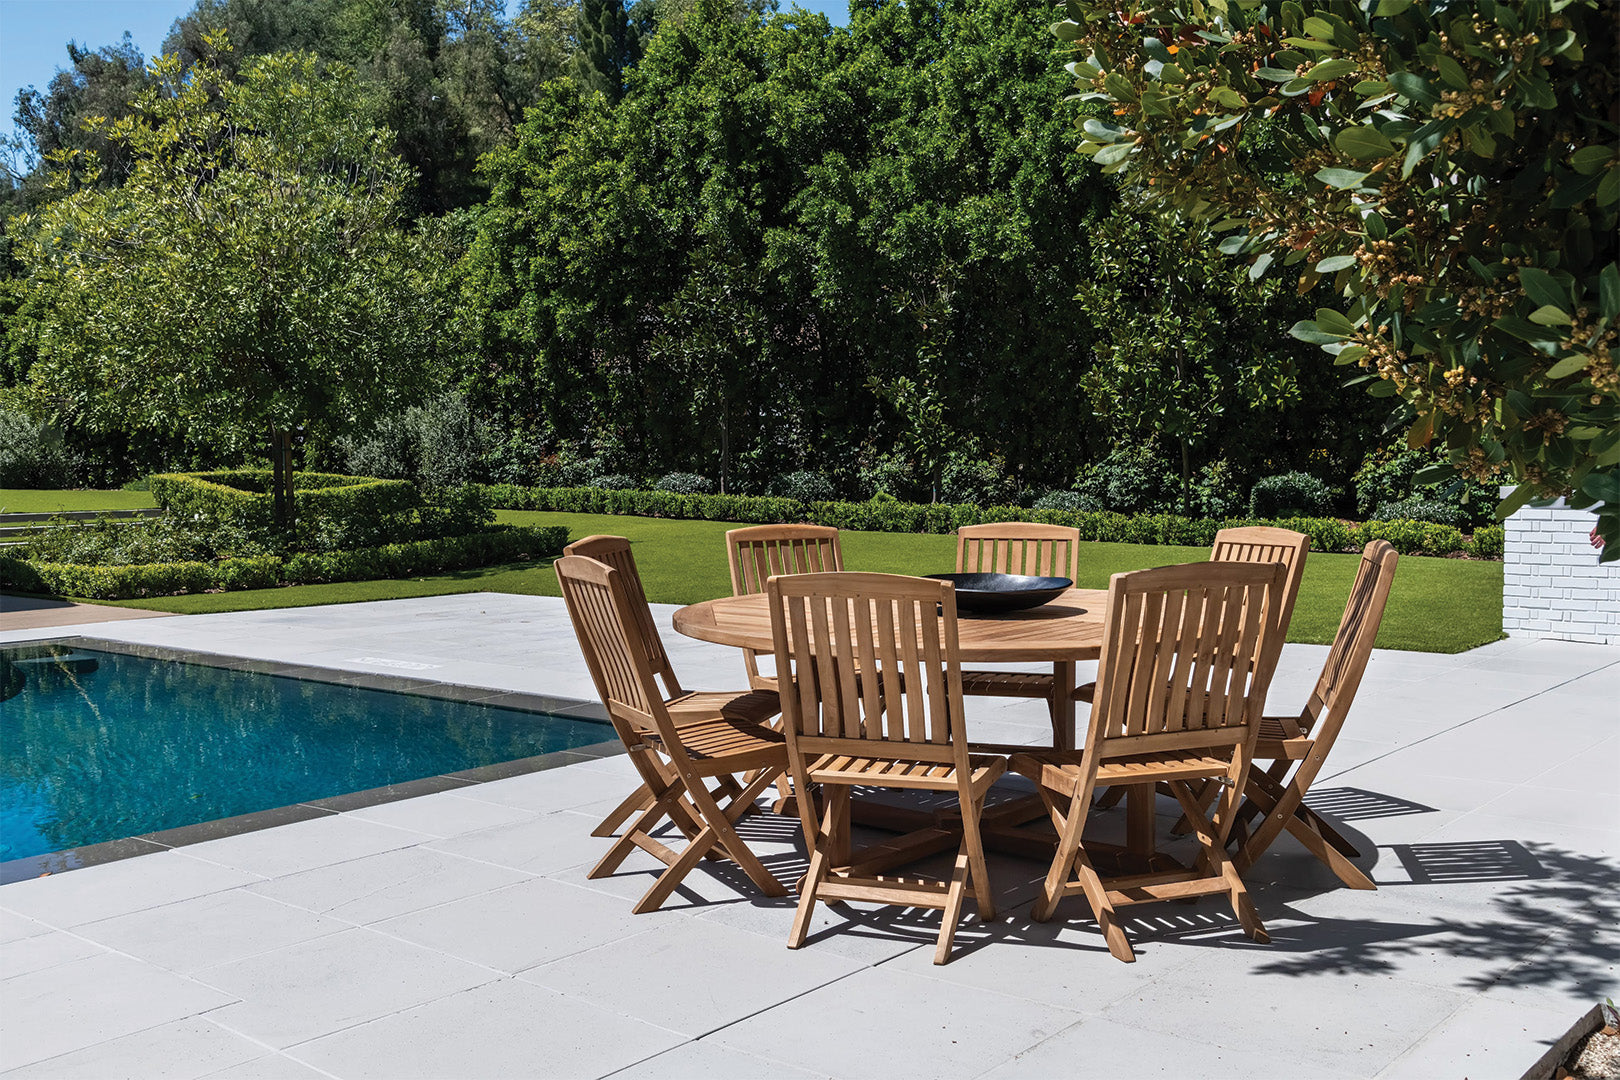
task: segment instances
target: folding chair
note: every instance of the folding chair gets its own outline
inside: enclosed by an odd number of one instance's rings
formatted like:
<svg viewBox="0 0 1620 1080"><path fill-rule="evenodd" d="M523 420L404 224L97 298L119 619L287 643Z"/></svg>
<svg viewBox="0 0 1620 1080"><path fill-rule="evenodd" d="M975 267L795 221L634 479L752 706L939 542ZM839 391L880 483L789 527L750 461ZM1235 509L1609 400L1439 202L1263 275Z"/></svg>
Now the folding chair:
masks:
<svg viewBox="0 0 1620 1080"><path fill-rule="evenodd" d="M835 572L844 570L838 528L803 524L758 525L726 532L726 541L733 596L765 593L768 579L773 576L791 574ZM743 649L750 686L757 689L777 690L777 677L760 674L758 667L758 653L751 649Z"/></svg>
<svg viewBox="0 0 1620 1080"><path fill-rule="evenodd" d="M717 714L729 719L766 723L781 711L774 691L723 692L687 691L681 686L660 640L628 538L608 535L593 535L572 543L564 548L564 555L593 558L615 569L647 650L649 665L663 686L665 705L677 725L690 720L706 720ZM590 834L599 837L611 837L632 814L649 808L654 799L645 784L620 803ZM735 796L743 787L730 776L723 776L712 793Z"/></svg>
<svg viewBox="0 0 1620 1080"><path fill-rule="evenodd" d="M1225 846L1240 792L1246 782L1272 668L1253 658L1273 655L1268 640L1277 625L1265 615L1286 575L1282 564L1197 563L1114 575L1110 582L1096 696L1084 751L1043 751L1012 756L1010 768L1034 780L1060 837L1058 847L1032 915L1038 921L1050 920L1063 896L1079 893L1087 898L1114 957L1130 963L1136 956L1114 913L1122 905L1225 893L1243 929L1257 942L1269 939ZM1105 784L1145 791L1150 804L1130 822L1124 872L1104 878L1082 838L1096 787ZM1184 867L1153 851L1151 796L1162 783L1180 804L1201 848L1195 862ZM1215 780L1222 793L1213 816L1206 815L1189 783ZM1146 868L1129 866L1133 854L1146 860Z"/></svg>
<svg viewBox="0 0 1620 1080"><path fill-rule="evenodd" d="M1302 801L1329 754L1352 705L1378 633L1398 561L1396 550L1383 540L1366 544L1341 622L1315 687L1299 716L1264 716L1255 752L1256 761L1270 763L1252 770L1244 790L1245 800L1236 817L1232 842L1238 850L1233 860L1240 871L1249 868L1285 828L1352 889L1375 889L1373 882L1348 860L1360 853Z"/></svg>
<svg viewBox="0 0 1620 1080"><path fill-rule="evenodd" d="M956 570L960 573L998 573L1078 579L1079 529L1040 523L1007 522L962 526L957 531ZM1073 663L1065 663L1052 673L1033 673L986 670L963 670L963 695L1040 699L1048 702L1053 728L1053 748L1073 748L1072 722L1073 706L1059 699L1057 684L1066 674L1067 684L1061 693L1068 694L1074 685Z"/></svg>
<svg viewBox="0 0 1620 1080"><path fill-rule="evenodd" d="M995 911L978 824L986 793L1005 769L1004 759L968 753L963 710L954 589L949 583L888 574L815 573L771 577L768 584L777 669L781 678L790 770L800 793L822 784L825 805L818 821L813 799L796 800L811 858L788 943L791 949L803 946L817 901L858 900L943 910L934 963L947 962L967 892L972 889L981 920L994 919ZM851 791L858 785L956 794L963 834L950 883L883 876L883 871L938 847L939 828L924 829L920 838L934 846L908 850L905 837L851 853L849 832Z"/></svg>
<svg viewBox="0 0 1620 1080"><path fill-rule="evenodd" d="M637 846L666 864L666 869L632 910L638 914L657 909L698 861L715 852L731 857L766 896L783 896L786 890L739 837L733 825L787 765L782 734L751 721L727 717L717 710L703 719L691 715L678 725L656 686L649 650L618 570L584 556L565 556L555 563L559 581L585 659L604 705L652 800L587 876L595 879L612 873ZM706 780L751 772L754 778L722 807L706 786ZM650 833L667 816L689 840L678 853Z"/></svg>

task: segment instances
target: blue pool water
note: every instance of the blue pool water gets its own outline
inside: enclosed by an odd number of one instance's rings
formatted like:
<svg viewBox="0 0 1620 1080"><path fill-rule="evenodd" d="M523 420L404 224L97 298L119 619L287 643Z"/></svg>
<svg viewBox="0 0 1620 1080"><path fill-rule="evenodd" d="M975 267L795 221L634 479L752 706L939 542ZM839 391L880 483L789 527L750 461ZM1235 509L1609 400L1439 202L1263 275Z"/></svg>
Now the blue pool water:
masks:
<svg viewBox="0 0 1620 1080"><path fill-rule="evenodd" d="M537 713L107 652L36 645L0 648L0 861L36 855L602 742L614 737L608 725Z"/></svg>

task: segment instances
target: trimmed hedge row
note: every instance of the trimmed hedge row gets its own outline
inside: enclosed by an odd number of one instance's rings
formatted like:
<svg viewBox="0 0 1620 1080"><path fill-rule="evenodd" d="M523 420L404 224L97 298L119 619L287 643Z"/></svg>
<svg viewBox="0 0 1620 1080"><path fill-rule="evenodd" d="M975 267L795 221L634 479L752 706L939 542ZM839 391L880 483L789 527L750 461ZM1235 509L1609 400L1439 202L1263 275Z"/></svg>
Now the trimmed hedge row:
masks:
<svg viewBox="0 0 1620 1080"><path fill-rule="evenodd" d="M352 551L223 559L214 563L190 562L113 566L69 564L35 564L12 557L0 557L0 589L107 600L130 599L200 592L267 588L284 585L395 578L489 565L522 557L541 558L559 555L569 536L562 526L526 527L511 526L476 534L387 545Z"/></svg>
<svg viewBox="0 0 1620 1080"><path fill-rule="evenodd" d="M423 502L412 482L320 473L302 472L295 474L294 511L302 529L312 537L342 545L374 542L399 516L416 510ZM275 527L274 496L270 491L272 475L268 469L244 469L191 473L154 474L148 483L154 499L172 514L185 519L222 525L255 537L267 536Z"/></svg>
<svg viewBox="0 0 1620 1080"><path fill-rule="evenodd" d="M1335 518L1297 517L1278 519L1196 519L1167 514L1124 515L1115 513L968 504L915 504L880 498L865 502L802 502L792 499L726 495L691 495L657 491L491 485L484 488L494 505L506 509L727 521L751 524L807 522L861 531L949 534L964 525L1003 521L1041 522L1076 527L1084 540L1136 544L1208 547L1221 528L1257 525L1280 526L1308 534L1313 551L1357 552L1372 539L1387 539L1401 554L1441 555L1464 554L1493 560L1502 556L1503 529L1495 526L1478 529L1470 540L1454 527L1414 521L1350 523Z"/></svg>

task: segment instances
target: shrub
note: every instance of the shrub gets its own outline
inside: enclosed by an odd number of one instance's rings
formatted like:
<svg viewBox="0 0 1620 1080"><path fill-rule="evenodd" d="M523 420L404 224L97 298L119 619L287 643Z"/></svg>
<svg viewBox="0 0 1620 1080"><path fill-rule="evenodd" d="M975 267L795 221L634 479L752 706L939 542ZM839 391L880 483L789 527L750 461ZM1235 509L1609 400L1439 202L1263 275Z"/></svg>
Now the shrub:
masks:
<svg viewBox="0 0 1620 1080"><path fill-rule="evenodd" d="M1296 471L1260 479L1255 485L1250 494L1249 512L1252 517L1271 518L1290 516L1320 516L1332 513L1336 493L1328 484L1307 473Z"/></svg>
<svg viewBox="0 0 1620 1080"><path fill-rule="evenodd" d="M602 474L590 480L588 486L601 490L640 490L643 486L638 480L631 476L623 474Z"/></svg>
<svg viewBox="0 0 1620 1080"><path fill-rule="evenodd" d="M1438 502L1426 500L1415 496L1398 501L1380 504L1369 517L1375 520L1388 521L1401 519L1442 524L1460 528L1467 523L1465 514L1457 507Z"/></svg>
<svg viewBox="0 0 1620 1080"><path fill-rule="evenodd" d="M1147 448L1136 449L1122 448L1111 452L1108 457L1083 469L1075 485L1075 490L1095 501L1108 511L1127 514L1147 511L1163 505L1168 497L1165 468Z"/></svg>
<svg viewBox="0 0 1620 1080"><path fill-rule="evenodd" d="M654 485L654 490L689 495L706 495L713 494L715 490L714 482L703 476L694 473L672 472L661 477Z"/></svg>
<svg viewBox="0 0 1620 1080"><path fill-rule="evenodd" d="M295 475L295 511L303 545L320 551L368 544L413 533L416 510L423 501L410 481L304 472ZM269 470L232 470L185 474L156 474L150 479L152 493L160 505L181 521L240 534L248 544L263 547L286 544L286 538L278 536Z"/></svg>
<svg viewBox="0 0 1620 1080"><path fill-rule="evenodd" d="M104 518L80 521L54 517L44 529L27 537L23 545L24 557L39 563L102 565L123 565L177 562L212 559L220 550L220 531L184 525L167 516L153 520L117 522Z"/></svg>
<svg viewBox="0 0 1620 1080"><path fill-rule="evenodd" d="M1505 529L1500 526L1482 526L1475 530L1466 548L1467 553L1476 558L1492 560L1501 559L1503 555L1505 536Z"/></svg>
<svg viewBox="0 0 1620 1080"><path fill-rule="evenodd" d="M1498 499L1496 485L1475 481L1428 485L1417 483L1418 472L1445 461L1445 452L1437 448L1413 450L1402 445L1373 452L1353 475L1357 513L1368 519L1414 515L1389 512L1385 507L1409 502L1426 506L1443 506L1451 508L1452 516L1421 518L1460 526L1492 524Z"/></svg>
<svg viewBox="0 0 1620 1080"><path fill-rule="evenodd" d="M1002 460L991 460L953 455L946 462L941 474L941 500L952 503L969 503L981 506L1016 503L1020 494L1020 486L1015 476L1009 475Z"/></svg>
<svg viewBox="0 0 1620 1080"><path fill-rule="evenodd" d="M897 499L909 497L916 488L916 483L910 463L902 457L894 456L882 459L859 472L859 481L862 492L869 496L886 495Z"/></svg>
<svg viewBox="0 0 1620 1080"><path fill-rule="evenodd" d="M1411 520L1371 521L1359 525L1355 531L1356 546L1360 546L1374 539L1386 540L1401 554L1415 554L1441 556L1463 552L1466 546L1462 533L1456 527Z"/></svg>
<svg viewBox="0 0 1620 1080"><path fill-rule="evenodd" d="M1100 511L1104 508L1096 499L1073 490L1064 491L1054 490L1046 493L1037 499L1033 505L1035 509L1060 510L1074 512L1086 511L1091 512Z"/></svg>
<svg viewBox="0 0 1620 1080"><path fill-rule="evenodd" d="M35 421L21 411L0 407L0 486L23 488L58 488L66 486L81 471L78 459L64 444L59 431L49 424Z"/></svg>
<svg viewBox="0 0 1620 1080"><path fill-rule="evenodd" d="M437 491L485 479L485 461L499 445L498 435L488 423L475 415L462 395L451 392L383 419L363 438L340 437L335 445L350 472L361 476L411 480L425 490Z"/></svg>
<svg viewBox="0 0 1620 1080"><path fill-rule="evenodd" d="M812 471L798 471L777 477L769 486L769 494L774 497L791 499L803 502L830 501L837 497L834 485L822 474Z"/></svg>
<svg viewBox="0 0 1620 1080"><path fill-rule="evenodd" d="M211 589L235 590L273 587L279 583L311 583L398 577L489 565L524 558L543 558L558 555L567 540L567 528L554 527L506 527L479 533L348 551L298 554L284 560L275 556L239 558L211 562L194 560L118 566L36 562L0 555L0 587L28 592L113 600L202 592Z"/></svg>

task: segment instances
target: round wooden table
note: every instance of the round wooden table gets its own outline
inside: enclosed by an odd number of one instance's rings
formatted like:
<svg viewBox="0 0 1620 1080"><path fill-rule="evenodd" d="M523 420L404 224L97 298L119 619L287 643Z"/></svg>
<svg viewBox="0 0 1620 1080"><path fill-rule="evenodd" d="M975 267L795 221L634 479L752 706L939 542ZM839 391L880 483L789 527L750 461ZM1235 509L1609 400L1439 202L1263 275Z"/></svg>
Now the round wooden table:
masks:
<svg viewBox="0 0 1620 1080"><path fill-rule="evenodd" d="M966 663L1005 662L1052 662L1055 677L1051 711L1054 729L1054 748L1074 748L1074 712L1075 663L1099 658L1107 590L1070 589L1049 603L1033 609L996 615L959 612L958 633L961 660ZM767 653L774 650L767 596L762 593L713 599L684 607L674 612L673 625L677 633L700 640Z"/></svg>

